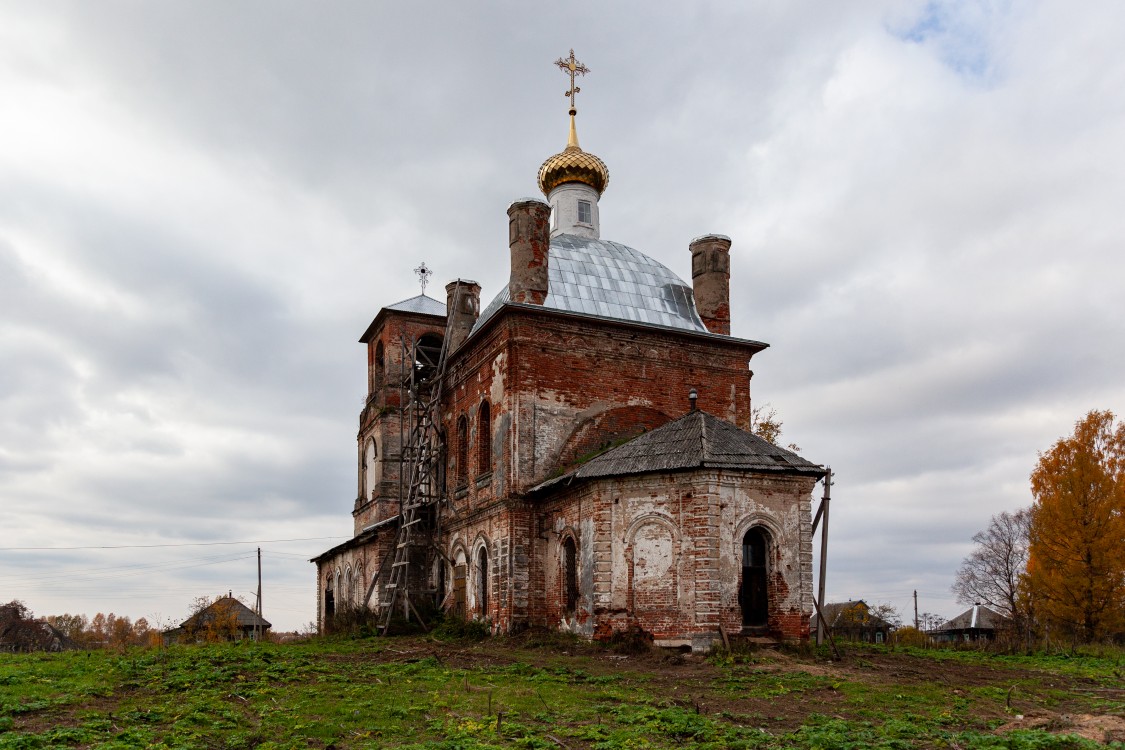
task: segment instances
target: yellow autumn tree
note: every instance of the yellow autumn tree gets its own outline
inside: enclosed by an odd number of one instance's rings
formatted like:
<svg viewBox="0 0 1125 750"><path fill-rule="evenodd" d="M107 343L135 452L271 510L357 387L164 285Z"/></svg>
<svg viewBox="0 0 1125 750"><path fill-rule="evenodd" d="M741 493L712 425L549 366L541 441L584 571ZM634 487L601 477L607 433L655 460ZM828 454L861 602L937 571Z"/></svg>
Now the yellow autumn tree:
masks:
<svg viewBox="0 0 1125 750"><path fill-rule="evenodd" d="M1085 642L1125 633L1125 425L1115 425L1113 412L1093 410L1076 424L1073 436L1061 438L1050 450L1041 454L1030 481L1035 502L1032 509L1027 589L1041 623Z"/></svg>

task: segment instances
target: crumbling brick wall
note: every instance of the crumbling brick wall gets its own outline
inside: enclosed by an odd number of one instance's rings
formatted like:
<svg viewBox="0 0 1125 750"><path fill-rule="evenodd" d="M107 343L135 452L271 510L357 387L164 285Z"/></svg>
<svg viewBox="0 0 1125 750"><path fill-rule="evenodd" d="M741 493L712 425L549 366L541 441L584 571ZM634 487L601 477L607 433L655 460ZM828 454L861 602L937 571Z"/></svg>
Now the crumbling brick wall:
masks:
<svg viewBox="0 0 1125 750"><path fill-rule="evenodd" d="M534 307L510 307L499 313L461 347L451 364L449 406L444 419L448 434L455 435L457 417L470 414L485 397L492 407L494 451L493 498L519 494L590 451L656 427L688 410L688 391L697 390L698 406L746 430L750 425L749 360L759 345L730 338L581 318ZM471 438L469 462L473 466L477 438Z"/></svg>
<svg viewBox="0 0 1125 750"><path fill-rule="evenodd" d="M543 593L530 620L587 634L639 626L661 642L691 644L717 638L720 624L731 634L742 631L742 614L738 597L742 568L742 539L752 526L763 526L770 537L768 633L787 639L807 639L812 604L811 495L813 478L701 470L595 480L567 491L544 507L551 519L546 539L540 541ZM574 535L579 543L581 593L578 611L570 616L560 604L565 600L562 545L567 535Z"/></svg>

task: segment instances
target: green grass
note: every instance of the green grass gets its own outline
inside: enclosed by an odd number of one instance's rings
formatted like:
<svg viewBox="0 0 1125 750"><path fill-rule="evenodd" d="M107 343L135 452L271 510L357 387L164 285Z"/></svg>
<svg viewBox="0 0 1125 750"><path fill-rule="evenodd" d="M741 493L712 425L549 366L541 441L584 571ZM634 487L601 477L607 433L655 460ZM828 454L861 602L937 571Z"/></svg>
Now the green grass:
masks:
<svg viewBox="0 0 1125 750"><path fill-rule="evenodd" d="M0 748L328 748L668 748L684 746L706 748L1087 748L1101 745L1041 729L995 734L994 729L1025 710L1121 714L1125 708L1113 691L1083 692L1083 685L1114 684L1114 657L990 657L964 652L866 650L837 664L812 651L795 654L764 652L749 657L677 660L655 655L623 658L575 641L483 640L384 639L322 640L290 645L257 644L173 647L165 649L0 656ZM957 685L959 673L974 684Z"/></svg>

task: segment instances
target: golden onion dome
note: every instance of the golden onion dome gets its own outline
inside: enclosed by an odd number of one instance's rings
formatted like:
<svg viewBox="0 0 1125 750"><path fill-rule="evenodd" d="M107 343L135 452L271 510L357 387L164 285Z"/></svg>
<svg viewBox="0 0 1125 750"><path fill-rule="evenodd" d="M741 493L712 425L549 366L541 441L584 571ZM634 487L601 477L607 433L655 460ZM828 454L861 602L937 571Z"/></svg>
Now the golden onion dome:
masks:
<svg viewBox="0 0 1125 750"><path fill-rule="evenodd" d="M599 195L603 193L609 183L609 174L608 169L602 160L594 154L583 151L578 144L575 125L574 110L571 110L570 135L568 145L563 151L548 158L541 166L538 175L538 185L543 194L548 196L554 188L565 183L578 182L588 185L597 191Z"/></svg>

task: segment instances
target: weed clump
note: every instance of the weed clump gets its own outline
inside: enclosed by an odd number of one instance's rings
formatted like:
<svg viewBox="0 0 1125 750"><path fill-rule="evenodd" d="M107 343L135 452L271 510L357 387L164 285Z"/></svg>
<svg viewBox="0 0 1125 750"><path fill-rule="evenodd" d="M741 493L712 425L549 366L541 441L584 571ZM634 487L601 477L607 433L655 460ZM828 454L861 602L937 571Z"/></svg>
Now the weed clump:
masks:
<svg viewBox="0 0 1125 750"><path fill-rule="evenodd" d="M447 614L431 631L431 635L438 640L451 641L455 640L480 641L488 638L491 634L491 624L485 620L472 620Z"/></svg>
<svg viewBox="0 0 1125 750"><path fill-rule="evenodd" d="M607 633L596 633L595 638L616 654L638 655L651 651L654 639L652 635L636 624L622 630L614 630Z"/></svg>

